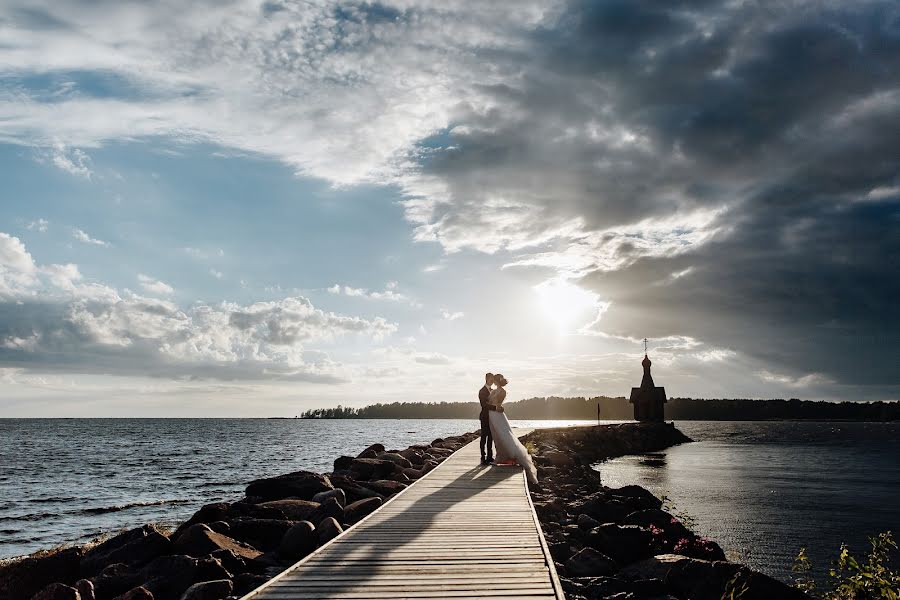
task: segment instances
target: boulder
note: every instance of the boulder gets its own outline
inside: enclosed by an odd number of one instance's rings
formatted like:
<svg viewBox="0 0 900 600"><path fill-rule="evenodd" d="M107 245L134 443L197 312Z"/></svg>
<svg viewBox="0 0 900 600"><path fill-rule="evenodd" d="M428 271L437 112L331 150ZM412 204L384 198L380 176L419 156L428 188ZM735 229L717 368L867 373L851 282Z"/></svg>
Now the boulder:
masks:
<svg viewBox="0 0 900 600"><path fill-rule="evenodd" d="M186 530L175 542L173 546L174 551L190 556L197 557L205 556L219 549L227 549L250 561L261 553L255 548L225 535L212 531L206 524L195 524Z"/></svg>
<svg viewBox="0 0 900 600"><path fill-rule="evenodd" d="M323 545L344 531L338 520L334 518L330 517L322 521L316 528L318 543Z"/></svg>
<svg viewBox="0 0 900 600"><path fill-rule="evenodd" d="M807 596L798 590L772 578L741 565L724 561L708 561L672 554L664 554L655 556L631 565L622 570L622 576L631 579L658 579L663 581L670 592L679 597L687 597L693 600L720 600L729 589L736 591L745 588L740 594L741 600L770 600L775 597L781 600L808 600Z"/></svg>
<svg viewBox="0 0 900 600"><path fill-rule="evenodd" d="M422 469L410 468L405 468L402 472L407 478L411 480L415 480L421 478L425 474Z"/></svg>
<svg viewBox="0 0 900 600"><path fill-rule="evenodd" d="M313 502L323 503L330 498L335 498L342 507L346 505L347 501L346 493L340 487L336 489L318 493L312 499Z"/></svg>
<svg viewBox="0 0 900 600"><path fill-rule="evenodd" d="M636 525L650 529L655 528L662 530L664 538L673 543L684 538L690 538L694 535L676 518L670 514L660 509L644 509L632 513L626 516L623 522L626 524Z"/></svg>
<svg viewBox="0 0 900 600"><path fill-rule="evenodd" d="M210 524L214 522L225 520L228 515L230 504L221 502L204 505L186 521L180 525L172 535L172 539L177 539L186 529L195 524L199 523Z"/></svg>
<svg viewBox="0 0 900 600"><path fill-rule="evenodd" d="M224 569L233 575L243 573L249 571L248 561L244 558L227 549L219 549L210 554L210 557L219 561Z"/></svg>
<svg viewBox="0 0 900 600"><path fill-rule="evenodd" d="M410 468L413 466L411 462L400 454L387 452L382 452L377 455L378 459L391 461L402 468Z"/></svg>
<svg viewBox="0 0 900 600"><path fill-rule="evenodd" d="M253 500L257 503L246 501L234 502L229 508L226 517L226 521L237 518L283 519L287 518L281 510L272 506L263 506L267 502L263 499L257 498Z"/></svg>
<svg viewBox="0 0 900 600"><path fill-rule="evenodd" d="M113 537L87 550L81 560L80 567L82 576L90 576L98 573L107 565L119 563L129 565L136 565L143 564L157 557L170 551L171 543L168 537L151 524L127 531Z"/></svg>
<svg viewBox="0 0 900 600"><path fill-rule="evenodd" d="M545 452L541 455L550 465L560 467L566 467L573 466L576 464L574 459L568 454L558 451L550 450Z"/></svg>
<svg viewBox="0 0 900 600"><path fill-rule="evenodd" d="M50 553L40 553L26 557L20 560L0 565L0 600L17 600L30 597L48 585L57 582L69 585L74 584L79 577L79 567L82 554L82 548L70 548Z"/></svg>
<svg viewBox="0 0 900 600"><path fill-rule="evenodd" d="M230 537L261 551L276 550L284 534L298 521L294 520L250 519L241 518L231 522Z"/></svg>
<svg viewBox="0 0 900 600"><path fill-rule="evenodd" d="M245 573L235 577L233 581L233 595L240 597L245 595L267 582L270 578L266 575L262 575L249 573Z"/></svg>
<svg viewBox="0 0 900 600"><path fill-rule="evenodd" d="M367 498L377 497L383 499L383 496L375 491L363 486L350 477L338 475L334 475L333 478L334 485L345 492L347 502L352 502Z"/></svg>
<svg viewBox="0 0 900 600"><path fill-rule="evenodd" d="M645 488L635 485L628 485L623 487L609 490L609 494L613 497L628 505L633 506L635 510L648 509L660 509L662 505L662 501Z"/></svg>
<svg viewBox="0 0 900 600"><path fill-rule="evenodd" d="M384 460L373 458L357 458L352 461L350 469L351 476L356 480L383 479L391 475L394 471L394 463L388 460Z"/></svg>
<svg viewBox="0 0 900 600"><path fill-rule="evenodd" d="M415 449L411 448L406 449L401 451L397 454L407 459L413 466L417 467L421 467L425 461L425 457L423 453Z"/></svg>
<svg viewBox="0 0 900 600"><path fill-rule="evenodd" d="M208 524L208 526L214 531L221 534L228 535L231 526L228 522L224 521L216 521Z"/></svg>
<svg viewBox="0 0 900 600"><path fill-rule="evenodd" d="M349 470L353 460L353 457L342 455L336 459L333 463L333 471L338 472L348 471Z"/></svg>
<svg viewBox="0 0 900 600"><path fill-rule="evenodd" d="M288 498L279 500L270 501L259 504L258 506L268 508L273 508L280 511L287 519L295 521L306 520L319 509L320 505L319 501L304 500L297 498Z"/></svg>
<svg viewBox="0 0 900 600"><path fill-rule="evenodd" d="M87 579L81 579L75 583L75 587L78 591L81 600L96 600L96 594L93 582Z"/></svg>
<svg viewBox="0 0 900 600"><path fill-rule="evenodd" d="M296 561L312 552L318 546L318 537L313 524L307 521L302 521L297 523L286 532L278 548L278 554L286 559Z"/></svg>
<svg viewBox="0 0 900 600"><path fill-rule="evenodd" d="M584 548L569 558L565 563L565 569L567 574L574 577L605 576L614 574L618 569L614 560L592 548Z"/></svg>
<svg viewBox="0 0 900 600"><path fill-rule="evenodd" d="M407 484L392 480L377 480L365 482L367 487L385 496L390 496L408 487Z"/></svg>
<svg viewBox="0 0 900 600"><path fill-rule="evenodd" d="M144 580L138 571L123 564L108 565L100 574L93 577L89 580L93 589L96 600L109 600L123 594L141 584Z"/></svg>
<svg viewBox="0 0 900 600"><path fill-rule="evenodd" d="M600 522L586 514L579 514L576 519L576 524L580 529L585 530L591 530L600 525Z"/></svg>
<svg viewBox="0 0 900 600"><path fill-rule="evenodd" d="M116 597L114 600L154 600L154 595L146 588L142 586L138 586L121 595Z"/></svg>
<svg viewBox="0 0 900 600"><path fill-rule="evenodd" d="M157 600L178 600L184 592L193 584L198 582L225 579L232 577L219 560L214 558L206 558L198 559L183 555L172 555L158 558L142 569L140 574L146 588L154 595Z"/></svg>
<svg viewBox="0 0 900 600"><path fill-rule="evenodd" d="M607 523L593 529L588 533L585 542L592 548L614 559L620 564L628 564L651 555L651 534L649 530L636 525L622 525Z"/></svg>
<svg viewBox="0 0 900 600"><path fill-rule="evenodd" d="M76 588L59 583L51 583L33 596L31 600L81 600L79 592Z"/></svg>
<svg viewBox="0 0 900 600"><path fill-rule="evenodd" d="M323 521L329 518L342 519L344 512L344 506L339 502L337 498L334 497L327 499L313 515L311 519L307 519L314 523L316 526Z"/></svg>
<svg viewBox="0 0 900 600"><path fill-rule="evenodd" d="M181 597L181 600L223 600L233 592L233 583L228 579L215 580L196 583L190 586Z"/></svg>
<svg viewBox="0 0 900 600"><path fill-rule="evenodd" d="M357 457L362 457L363 454L369 454L374 455L370 457L373 457L380 453L385 452L385 448L381 443L376 443L371 445L361 452Z"/></svg>
<svg viewBox="0 0 900 600"><path fill-rule="evenodd" d="M328 477L324 475L307 471L299 471L275 477L255 480L248 484L246 491L247 497L258 497L264 500L275 500L292 497L304 499L309 499L319 492L326 491L334 488Z"/></svg>
<svg viewBox="0 0 900 600"><path fill-rule="evenodd" d="M349 504L344 510L344 523L354 524L359 521L382 505L382 500L379 498L366 498Z"/></svg>

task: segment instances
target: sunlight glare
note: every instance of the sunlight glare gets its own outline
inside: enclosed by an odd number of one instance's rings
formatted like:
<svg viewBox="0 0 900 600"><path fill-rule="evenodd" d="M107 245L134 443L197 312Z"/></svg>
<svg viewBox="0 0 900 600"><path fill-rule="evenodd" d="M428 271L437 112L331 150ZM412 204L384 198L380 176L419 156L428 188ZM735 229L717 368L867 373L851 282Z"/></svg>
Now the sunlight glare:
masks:
<svg viewBox="0 0 900 600"><path fill-rule="evenodd" d="M586 322L590 319L595 319L600 306L599 297L594 293L586 290L563 279L551 279L533 287L537 294L540 305L548 318L557 325L560 333L565 333Z"/></svg>

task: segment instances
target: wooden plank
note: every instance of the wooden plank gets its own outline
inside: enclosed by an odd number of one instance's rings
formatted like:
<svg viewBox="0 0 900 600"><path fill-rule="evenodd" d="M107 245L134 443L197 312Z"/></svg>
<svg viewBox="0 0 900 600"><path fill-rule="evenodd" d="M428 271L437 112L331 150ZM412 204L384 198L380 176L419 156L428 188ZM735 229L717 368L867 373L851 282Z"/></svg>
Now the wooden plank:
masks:
<svg viewBox="0 0 900 600"><path fill-rule="evenodd" d="M432 598L507 598L560 599L564 598L529 495L523 471L517 467L483 467L478 465L477 442L465 446L353 527L262 586L244 596L242 600L363 599Z"/></svg>

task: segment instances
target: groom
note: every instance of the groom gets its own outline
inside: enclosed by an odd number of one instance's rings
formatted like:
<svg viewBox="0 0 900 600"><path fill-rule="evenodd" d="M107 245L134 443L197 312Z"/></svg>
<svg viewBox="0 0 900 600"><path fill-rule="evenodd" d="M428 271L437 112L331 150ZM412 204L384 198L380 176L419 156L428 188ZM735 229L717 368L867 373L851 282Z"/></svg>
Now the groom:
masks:
<svg viewBox="0 0 900 600"><path fill-rule="evenodd" d="M491 391L491 386L494 382L494 375L491 373L485 373L485 384L478 392L479 401L481 406L480 417L481 432L480 443L481 465L487 465L493 463L493 459L492 438L489 421L489 411L497 411L498 407L491 404L489 400ZM502 413L502 408L499 409Z"/></svg>

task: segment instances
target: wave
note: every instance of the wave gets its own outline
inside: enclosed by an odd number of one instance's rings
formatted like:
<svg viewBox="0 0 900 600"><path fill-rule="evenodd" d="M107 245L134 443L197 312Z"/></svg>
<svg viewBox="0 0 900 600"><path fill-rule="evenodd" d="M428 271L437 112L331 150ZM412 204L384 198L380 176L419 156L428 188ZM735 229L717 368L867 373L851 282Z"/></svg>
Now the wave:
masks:
<svg viewBox="0 0 900 600"><path fill-rule="evenodd" d="M174 505L185 504L193 502L193 500L183 499L168 499L170 500L147 501L142 501L104 507L97 507L87 508L77 512L81 514L92 514L92 515L116 512L133 508L153 506Z"/></svg>

